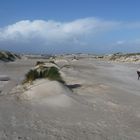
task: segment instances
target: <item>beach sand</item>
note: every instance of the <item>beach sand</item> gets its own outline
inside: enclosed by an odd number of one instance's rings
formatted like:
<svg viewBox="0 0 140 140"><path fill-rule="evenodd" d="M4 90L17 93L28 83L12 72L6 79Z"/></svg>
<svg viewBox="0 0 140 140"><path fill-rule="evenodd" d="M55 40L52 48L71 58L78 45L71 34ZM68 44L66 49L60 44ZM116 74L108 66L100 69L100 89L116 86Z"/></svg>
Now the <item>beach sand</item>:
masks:
<svg viewBox="0 0 140 140"><path fill-rule="evenodd" d="M24 90L17 90L17 85L20 85L26 72L36 64L37 59L23 59L8 63L0 62L0 76L4 75L8 77L7 81L0 81L0 139L3 140L140 140L140 82L137 78L136 72L139 67L139 64L129 63L103 61L97 60L87 55L74 61L71 57L62 56L63 61L57 61L62 66L68 64L69 66L61 69L61 73L64 80L66 81L67 85L64 85L55 81L44 80L38 80Z"/></svg>

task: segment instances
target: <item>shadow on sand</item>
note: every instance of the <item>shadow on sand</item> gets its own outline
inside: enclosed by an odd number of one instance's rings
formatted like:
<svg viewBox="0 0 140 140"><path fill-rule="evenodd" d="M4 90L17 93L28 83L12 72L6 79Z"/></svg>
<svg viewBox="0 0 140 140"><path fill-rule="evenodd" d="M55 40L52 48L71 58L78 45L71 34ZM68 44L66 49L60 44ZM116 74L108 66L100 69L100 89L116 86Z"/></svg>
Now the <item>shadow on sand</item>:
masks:
<svg viewBox="0 0 140 140"><path fill-rule="evenodd" d="M79 84L73 84L71 85L66 85L68 88L72 90L78 88L82 86Z"/></svg>

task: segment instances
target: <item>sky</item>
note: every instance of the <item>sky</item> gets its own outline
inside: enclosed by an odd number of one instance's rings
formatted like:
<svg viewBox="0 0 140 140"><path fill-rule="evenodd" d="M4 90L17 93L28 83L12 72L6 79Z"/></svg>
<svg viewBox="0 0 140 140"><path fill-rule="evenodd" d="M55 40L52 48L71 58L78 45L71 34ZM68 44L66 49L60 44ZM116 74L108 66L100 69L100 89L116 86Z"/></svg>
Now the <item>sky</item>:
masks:
<svg viewBox="0 0 140 140"><path fill-rule="evenodd" d="M19 52L34 53L96 53L103 54L101 53L128 52L140 52L140 7L140 0L0 0L0 50L7 50Z"/></svg>

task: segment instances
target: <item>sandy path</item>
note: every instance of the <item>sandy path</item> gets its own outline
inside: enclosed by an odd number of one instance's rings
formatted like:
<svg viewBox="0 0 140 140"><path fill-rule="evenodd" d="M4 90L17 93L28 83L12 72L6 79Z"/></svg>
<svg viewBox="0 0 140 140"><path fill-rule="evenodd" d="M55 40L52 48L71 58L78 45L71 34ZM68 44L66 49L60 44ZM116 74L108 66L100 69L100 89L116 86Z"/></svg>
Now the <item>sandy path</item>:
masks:
<svg viewBox="0 0 140 140"><path fill-rule="evenodd" d="M93 59L89 59L85 58L77 61L71 61L72 68L63 68L62 70L64 78L68 84L68 86L72 88L73 92L69 91L68 93L61 87L62 92L55 95L49 99L43 95L39 96L45 100L47 104L35 102L30 102L33 100L18 100L15 95L10 95L0 96L0 139L4 140L71 140L139 140L140 138L140 87L140 83L137 79L136 71L139 66L138 64L132 64L110 63L97 61ZM6 64L1 64L0 74L9 75L12 80L10 81L13 85L9 87L8 91L14 86L20 82L24 75L26 71L34 64L36 60L30 61L26 61L22 60L14 63ZM55 104L51 105L52 101L61 101ZM5 92L7 88L2 91ZM56 104L58 103L61 105Z"/></svg>

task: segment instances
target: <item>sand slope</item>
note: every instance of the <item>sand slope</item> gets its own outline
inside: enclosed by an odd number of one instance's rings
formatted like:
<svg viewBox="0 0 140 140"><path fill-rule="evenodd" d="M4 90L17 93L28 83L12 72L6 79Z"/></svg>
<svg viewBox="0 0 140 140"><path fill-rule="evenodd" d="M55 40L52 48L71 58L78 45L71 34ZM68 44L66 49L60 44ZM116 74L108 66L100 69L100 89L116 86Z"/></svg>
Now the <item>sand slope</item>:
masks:
<svg viewBox="0 0 140 140"><path fill-rule="evenodd" d="M23 93L26 97L26 98L32 102L35 102L35 104L58 107L65 107L70 106L70 105L72 102L71 98L68 97L67 94L71 94L71 91L66 87L60 83L56 81L50 81L46 79L42 80L39 80L35 81L33 85L28 86L28 90Z"/></svg>
<svg viewBox="0 0 140 140"><path fill-rule="evenodd" d="M0 98L0 139L3 140L73 140L140 140L140 81L137 80L136 70L139 68L139 64L134 64L130 63L126 64L122 63L106 62L99 61L89 56L85 56L74 62L71 58L66 57L70 67L66 67L61 70L63 77L67 84L67 87L55 81L42 80L36 81L34 84L22 89L21 85L13 90L11 89L21 82L26 72L31 68L32 68L37 60L32 59L26 60L21 60L11 63L3 64L5 63L0 63L0 75L8 75L11 80L4 84Z"/></svg>

